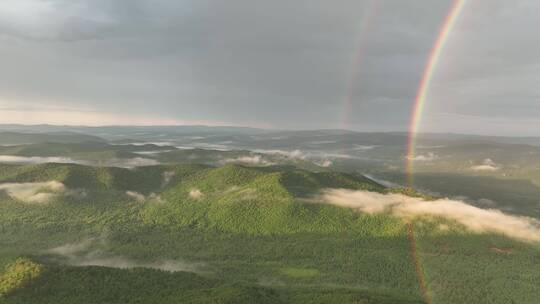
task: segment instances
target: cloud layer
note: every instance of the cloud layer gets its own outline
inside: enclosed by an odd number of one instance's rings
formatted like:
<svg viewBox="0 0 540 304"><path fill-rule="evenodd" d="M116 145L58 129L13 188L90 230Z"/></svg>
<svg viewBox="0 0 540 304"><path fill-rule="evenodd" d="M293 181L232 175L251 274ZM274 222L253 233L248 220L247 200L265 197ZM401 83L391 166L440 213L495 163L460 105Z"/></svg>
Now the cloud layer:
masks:
<svg viewBox="0 0 540 304"><path fill-rule="evenodd" d="M493 209L481 209L457 200L443 199L428 201L399 194L382 194L374 192L339 189L327 189L318 197L318 201L335 205L354 209L364 213L375 214L387 212L395 216L407 219L412 219L423 216L438 217L457 222L473 232L478 233L495 233L522 240L540 242L540 221L532 218L509 215Z"/></svg>

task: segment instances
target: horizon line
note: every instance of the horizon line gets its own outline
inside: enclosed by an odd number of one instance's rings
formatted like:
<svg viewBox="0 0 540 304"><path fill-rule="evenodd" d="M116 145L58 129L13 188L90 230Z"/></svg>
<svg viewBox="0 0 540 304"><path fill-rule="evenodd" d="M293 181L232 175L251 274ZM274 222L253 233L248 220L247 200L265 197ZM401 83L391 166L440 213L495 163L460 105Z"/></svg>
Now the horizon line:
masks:
<svg viewBox="0 0 540 304"><path fill-rule="evenodd" d="M160 127L192 127L215 128L226 128L249 129L265 131L282 132L322 131L339 131L355 133L371 133L394 134L411 134L406 129L402 130L374 131L364 130L366 131L340 128L320 128L294 129L286 128L282 129L274 128L265 128L237 125L216 125L194 124L161 124L150 125L146 124L138 125L134 124L102 125L80 125L58 124L47 124L49 123L37 124L8 123L6 124L0 123L0 127L11 126L36 127L42 126L70 128L100 128L123 127L145 128ZM526 136L518 135L499 135L475 133L465 133L446 131L448 132L415 132L416 135L452 135L488 137L511 138L540 138L540 135L530 135Z"/></svg>

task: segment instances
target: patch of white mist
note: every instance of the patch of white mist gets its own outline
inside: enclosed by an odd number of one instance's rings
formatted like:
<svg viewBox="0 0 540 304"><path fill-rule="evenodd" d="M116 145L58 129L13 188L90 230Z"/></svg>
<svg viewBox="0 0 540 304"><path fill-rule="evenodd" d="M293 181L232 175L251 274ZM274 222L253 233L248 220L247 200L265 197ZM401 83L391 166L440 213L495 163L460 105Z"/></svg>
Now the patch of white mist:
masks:
<svg viewBox="0 0 540 304"><path fill-rule="evenodd" d="M126 191L125 194L132 199L139 202L144 202L146 199L145 195L142 194L134 191Z"/></svg>
<svg viewBox="0 0 540 304"><path fill-rule="evenodd" d="M269 166L274 164L274 163L268 160L267 160L260 155L253 155L249 156L241 156L234 158L225 159L218 162L222 165L231 163L238 164L242 164L252 166Z"/></svg>
<svg viewBox="0 0 540 304"><path fill-rule="evenodd" d="M164 187L168 185L171 181L172 179L176 174L176 172L172 171L166 171L162 173L162 185L160 186Z"/></svg>
<svg viewBox="0 0 540 304"><path fill-rule="evenodd" d="M66 157L39 157L35 156L31 157L22 156L6 155L0 155L0 163L34 164L45 163L80 163L82 162Z"/></svg>
<svg viewBox="0 0 540 304"><path fill-rule="evenodd" d="M462 201L447 199L440 199L432 201L428 201L399 194L384 194L373 192L342 189L327 189L318 197L316 201L354 209L367 214L389 213L395 216L409 220L419 217L439 217L454 221L462 225L472 232L479 233L495 233L526 241L540 242L540 221L529 217L509 215L495 209L482 209L468 204Z"/></svg>
<svg viewBox="0 0 540 304"><path fill-rule="evenodd" d="M189 197L193 199L198 199L202 198L203 194L199 189L191 189L189 193Z"/></svg>
<svg viewBox="0 0 540 304"><path fill-rule="evenodd" d="M431 152L428 152L430 153L417 155L413 157L409 156L406 158L409 160L424 162L430 162L438 159L439 158L435 153Z"/></svg>
<svg viewBox="0 0 540 304"><path fill-rule="evenodd" d="M472 166L471 169L475 171L493 172L501 169L499 165L497 164L492 160L488 158L486 159L484 159L481 165Z"/></svg>
<svg viewBox="0 0 540 304"><path fill-rule="evenodd" d="M58 198L62 195L70 192L64 184L57 181L50 181L48 182L26 183L6 183L0 184L0 190L5 192L12 198L22 202L40 204L48 203Z"/></svg>
<svg viewBox="0 0 540 304"><path fill-rule="evenodd" d="M48 254L58 255L63 258L63 262L68 265L75 266L97 266L122 269L141 268L149 268L172 272L186 272L201 273L206 272L204 263L196 263L170 259L164 259L153 261L141 261L120 256L108 254L98 248L106 242L103 240L89 239L76 243L69 243L44 251Z"/></svg>
<svg viewBox="0 0 540 304"><path fill-rule="evenodd" d="M95 160L75 159L67 157L39 157L35 156L31 157L7 155L0 155L0 163L29 164L52 163L70 163L91 166L111 167L132 168L142 166L158 165L160 163L154 159L140 157L130 158L115 158L100 160Z"/></svg>

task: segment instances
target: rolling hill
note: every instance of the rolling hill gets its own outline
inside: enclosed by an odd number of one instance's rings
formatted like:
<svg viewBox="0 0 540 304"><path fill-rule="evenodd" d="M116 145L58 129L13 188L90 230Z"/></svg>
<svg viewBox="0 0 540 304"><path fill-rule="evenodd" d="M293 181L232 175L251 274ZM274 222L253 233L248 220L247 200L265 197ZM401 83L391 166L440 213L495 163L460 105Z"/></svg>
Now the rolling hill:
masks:
<svg viewBox="0 0 540 304"><path fill-rule="evenodd" d="M355 209L326 204L316 198L327 188L386 196L401 193L418 196L415 192L386 188L360 175L325 171L313 172L290 166L249 167L231 164L219 167L192 164L151 166L132 169L84 166L73 164L42 164L38 165L0 165L0 267L5 269L0 276L1 303L72 303L141 303L178 303L335 303L336 299L342 303L458 303L507 303L508 299L521 303L532 303L540 296L534 286L540 274L536 260L540 255L538 243L517 240L494 232L473 233L457 222L445 218L429 217L415 218L413 222L387 212L377 213L359 212ZM99 297L89 297L88 292L100 290ZM471 281L463 285L464 276Z"/></svg>

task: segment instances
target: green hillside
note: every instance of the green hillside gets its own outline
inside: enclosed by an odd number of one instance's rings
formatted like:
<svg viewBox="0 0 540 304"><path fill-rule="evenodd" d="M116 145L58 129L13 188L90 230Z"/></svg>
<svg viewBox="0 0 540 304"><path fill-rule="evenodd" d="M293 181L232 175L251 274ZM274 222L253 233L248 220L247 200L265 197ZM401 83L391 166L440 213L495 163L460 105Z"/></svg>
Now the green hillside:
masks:
<svg viewBox="0 0 540 304"><path fill-rule="evenodd" d="M36 299L41 303L154 303L158 304L175 303L265 303L271 304L308 302L313 303L351 302L374 303L394 303L398 299L375 293L347 290L317 289L306 287L291 289L281 287L273 288L247 283L229 283L225 281L183 272L171 272L139 268L125 270L100 267L72 267L49 265L41 265L25 259L19 259L7 267L7 271L1 279L0 283L7 285L14 279L19 285L11 286L4 295L2 303L35 303ZM413 300L398 301L402 303L421 303ZM15 277L24 277L24 281L16 281Z"/></svg>
<svg viewBox="0 0 540 304"><path fill-rule="evenodd" d="M382 193L395 192L359 175L331 172L312 172L290 167L248 167L237 165L214 167L199 165L164 165L132 169L91 167L69 164L44 164L40 165L0 165L0 184L60 182L66 185L45 202L29 202L0 190L0 267L5 269L0 279L3 296L0 303L266 303L424 303L421 289L427 289L436 303L468 303L467 299L475 299L475 303L508 303L508 299L518 299L520 303L533 303L540 295L533 286L540 280L540 271L536 258L540 256L540 247L536 244L523 243L493 234L470 234L457 224L439 219L418 220L413 227L418 255L412 258L409 226L405 220L386 214L369 215L351 209L316 203L309 198L326 188L368 190ZM453 227L450 233L439 233L434 227L441 224ZM419 286L418 266L425 275L427 286ZM35 193L52 193L43 184ZM471 281L464 285L460 280L465 276ZM115 265L132 269L113 269ZM498 267L485 267L495 262Z"/></svg>

